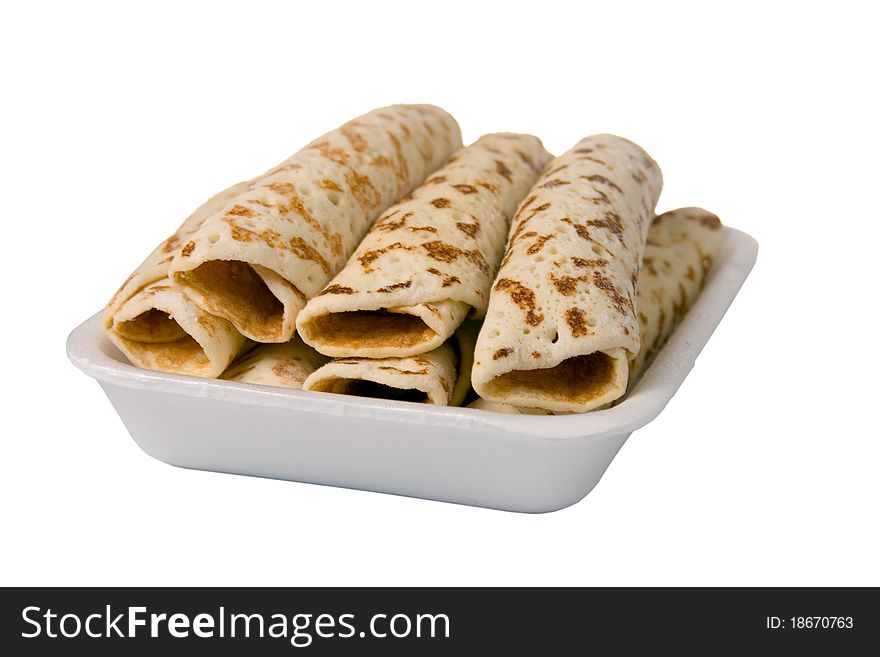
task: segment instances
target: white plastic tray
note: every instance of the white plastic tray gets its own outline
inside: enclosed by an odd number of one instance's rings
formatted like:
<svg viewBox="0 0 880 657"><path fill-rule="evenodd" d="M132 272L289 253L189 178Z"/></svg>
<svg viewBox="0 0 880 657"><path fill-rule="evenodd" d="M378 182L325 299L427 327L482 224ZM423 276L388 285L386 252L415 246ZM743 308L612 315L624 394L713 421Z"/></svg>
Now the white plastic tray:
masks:
<svg viewBox="0 0 880 657"><path fill-rule="evenodd" d="M611 409L579 415L555 416L512 415L464 408L442 407L292 390L147 371L131 366L102 333L100 313L83 322L68 338L67 349L70 360L85 373L97 379L137 444L148 454L174 466L368 490L519 512L549 512L574 504L593 489L630 433L655 419L679 387L750 272L757 255L757 242L744 233L726 227L724 242L701 295L628 398Z"/></svg>

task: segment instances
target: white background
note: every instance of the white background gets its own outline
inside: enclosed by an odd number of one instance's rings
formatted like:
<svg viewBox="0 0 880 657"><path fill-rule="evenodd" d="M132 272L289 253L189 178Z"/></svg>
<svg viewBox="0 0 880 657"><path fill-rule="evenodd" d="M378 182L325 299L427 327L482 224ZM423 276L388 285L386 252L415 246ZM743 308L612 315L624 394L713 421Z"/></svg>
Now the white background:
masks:
<svg viewBox="0 0 880 657"><path fill-rule="evenodd" d="M717 3L445 2L171 3L25 3L0 9L2 242L3 435L0 486L0 584L223 585L392 584L703 585L880 585L878 509L880 498L876 318L880 146L876 31L863 3ZM467 143L485 132L507 130L536 133L555 154L592 132L615 132L642 144L662 166L666 183L659 209L701 204L762 243L757 266L687 380L660 418L631 437L595 490L579 504L553 514L521 515L361 492L175 469L139 451L96 383L70 365L63 350L67 333L104 303L141 259L208 195L274 165L326 130L375 107L398 102L434 102L458 117Z"/></svg>

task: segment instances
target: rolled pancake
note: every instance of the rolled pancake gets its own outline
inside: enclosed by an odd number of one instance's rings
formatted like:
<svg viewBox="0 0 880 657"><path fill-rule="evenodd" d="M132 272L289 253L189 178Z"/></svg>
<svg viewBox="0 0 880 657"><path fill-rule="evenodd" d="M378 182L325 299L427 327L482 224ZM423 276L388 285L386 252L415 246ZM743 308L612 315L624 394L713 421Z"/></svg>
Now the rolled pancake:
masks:
<svg viewBox="0 0 880 657"><path fill-rule="evenodd" d="M412 356L432 350L445 342L468 314L475 319L484 316L495 269L502 256L512 214L550 158L537 137L526 135L502 133L486 135L451 158L446 165L414 192L411 197L392 207L377 221L344 268L323 291L311 299L297 319L297 330L307 343L326 355L378 358Z"/></svg>
<svg viewBox="0 0 880 657"><path fill-rule="evenodd" d="M448 343L422 355L401 358L375 359L356 358L335 359L309 376L302 387L307 390L440 405L449 405L456 375L454 351Z"/></svg>
<svg viewBox="0 0 880 657"><path fill-rule="evenodd" d="M441 109L427 105L397 105L370 112L321 137L239 193L205 221L176 252L170 268L171 278L204 310L228 320L243 334L259 342L282 343L292 339L297 313L340 270L377 216L445 162L448 156L461 147L460 131L454 119Z"/></svg>
<svg viewBox="0 0 880 657"><path fill-rule="evenodd" d="M478 327L476 322L466 322L448 342L429 352L415 356L378 359L356 358L334 359L309 376L302 387L307 390L442 405L458 406L464 401L470 389L470 370L473 360L472 356Z"/></svg>
<svg viewBox="0 0 880 657"><path fill-rule="evenodd" d="M217 377L246 345L247 341L227 320L211 315L197 306L174 286L168 276L168 270L174 251L196 231L206 217L211 216L249 186L252 180L234 185L211 198L188 217L176 232L157 247L127 279L109 302L104 315L104 329L110 339L134 365L148 369L207 377Z"/></svg>
<svg viewBox="0 0 880 657"><path fill-rule="evenodd" d="M629 387L631 388L653 357L676 327L699 294L720 247L722 239L722 224L716 215L700 208L691 207L674 210L657 216L652 223L648 236L637 287L636 306L640 330L641 346L637 356L629 362ZM468 407L505 413L532 414L553 414L539 409L524 408L479 398Z"/></svg>
<svg viewBox="0 0 880 657"><path fill-rule="evenodd" d="M507 250L491 293L487 315L477 343L472 380L475 391L486 400L554 411L583 412L603 405L622 395L626 391L629 359L638 354L640 343L635 307L635 290L648 231L662 184L660 169L639 146L614 135L598 135L581 140L573 149L550 163L517 212L512 224Z"/></svg>
<svg viewBox="0 0 880 657"><path fill-rule="evenodd" d="M722 224L717 216L701 208L689 207L664 213L654 219L649 233L637 287L637 313L641 337L640 351L629 363L630 388L647 364L673 331L701 291L707 274L719 250L722 239Z"/></svg>
<svg viewBox="0 0 880 657"><path fill-rule="evenodd" d="M221 377L226 380L296 389L301 389L306 378L329 360L303 343L296 335L290 342L278 344L266 344L258 346L235 362Z"/></svg>

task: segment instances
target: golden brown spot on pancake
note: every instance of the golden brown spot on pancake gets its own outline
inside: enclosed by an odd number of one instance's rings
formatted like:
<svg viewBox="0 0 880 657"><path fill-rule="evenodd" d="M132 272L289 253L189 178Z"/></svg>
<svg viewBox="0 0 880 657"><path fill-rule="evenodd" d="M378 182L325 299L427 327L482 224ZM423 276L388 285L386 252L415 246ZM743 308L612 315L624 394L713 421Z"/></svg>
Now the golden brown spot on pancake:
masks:
<svg viewBox="0 0 880 657"><path fill-rule="evenodd" d="M281 361L273 365L271 369L274 374L280 379L291 382L296 382L300 383L304 380L303 376L304 372L301 364L294 360Z"/></svg>
<svg viewBox="0 0 880 657"><path fill-rule="evenodd" d="M547 234L539 237L527 250L527 255L533 255L541 251L546 243L548 241L555 238L555 235L551 234Z"/></svg>
<svg viewBox="0 0 880 657"><path fill-rule="evenodd" d="M608 265L608 261L604 259L585 259L573 256L571 260L574 265L579 268L594 268L598 267L601 268Z"/></svg>
<svg viewBox="0 0 880 657"><path fill-rule="evenodd" d="M560 293L565 296L572 296L576 291L578 282L590 280L586 276L578 277L573 277L565 275L559 276L551 272L549 276L551 281Z"/></svg>
<svg viewBox="0 0 880 657"><path fill-rule="evenodd" d="M570 165L566 164L563 164L549 171L544 174L543 178L547 178L556 174L561 171L566 169Z"/></svg>
<svg viewBox="0 0 880 657"><path fill-rule="evenodd" d="M166 240L163 246L162 251L165 253L169 253L177 248L179 243L180 239L178 235L173 235Z"/></svg>
<svg viewBox="0 0 880 657"><path fill-rule="evenodd" d="M583 311L578 308L571 308L565 311L565 319L571 331L572 336L575 338L585 336L590 334L586 317Z"/></svg>
<svg viewBox="0 0 880 657"><path fill-rule="evenodd" d="M652 276L657 276L658 272L655 267L655 262L653 257L649 256L643 259L642 267Z"/></svg>
<svg viewBox="0 0 880 657"><path fill-rule="evenodd" d="M409 217L413 216L413 212L407 212L398 219L393 221L391 220L395 215L399 214L400 210L396 210L377 221L374 227L376 229L388 232L404 227Z"/></svg>
<svg viewBox="0 0 880 657"><path fill-rule="evenodd" d="M672 307L672 319L673 325L677 324L680 320L684 313L682 304L677 300L673 300Z"/></svg>
<svg viewBox="0 0 880 657"><path fill-rule="evenodd" d="M636 289L639 276L639 270L640 269L636 268L631 271L631 275L630 277L633 291Z"/></svg>
<svg viewBox="0 0 880 657"><path fill-rule="evenodd" d="M409 288L412 284L412 280L408 281L394 284L382 287L377 290L377 292L384 293L389 293L397 289L404 289Z"/></svg>
<svg viewBox="0 0 880 657"><path fill-rule="evenodd" d="M436 233L437 231L436 227L426 226L419 226L417 227L410 227L409 230L413 232L427 232Z"/></svg>
<svg viewBox="0 0 880 657"><path fill-rule="evenodd" d="M698 217L700 224L707 228L711 230L717 230L721 228L722 224L720 220L716 215L709 213L701 213Z"/></svg>
<svg viewBox="0 0 880 657"><path fill-rule="evenodd" d="M619 216L614 211L606 211L602 219L596 219L587 221L587 225L605 229L608 230L614 234L622 244L624 244L623 233L624 230L622 222Z"/></svg>
<svg viewBox="0 0 880 657"><path fill-rule="evenodd" d="M236 204L225 213L228 215L247 217L252 217L256 215L256 214L252 209L242 205Z"/></svg>
<svg viewBox="0 0 880 657"><path fill-rule="evenodd" d="M368 145L366 141L362 136L362 135L352 128L350 123L341 127L340 130L344 137L348 140L352 147L357 152L362 152L367 149Z"/></svg>
<svg viewBox="0 0 880 657"><path fill-rule="evenodd" d="M319 182L319 187L323 189L333 191L342 192L343 190L337 183L332 180L328 179L324 179Z"/></svg>
<svg viewBox="0 0 880 657"><path fill-rule="evenodd" d="M468 184L456 184L451 186L461 193L467 195L477 193L478 191L476 187L472 185Z"/></svg>
<svg viewBox="0 0 880 657"><path fill-rule="evenodd" d="M542 399L576 403L586 403L604 394L614 379L614 369L613 360L601 351L593 354L578 356L567 359L555 367L530 370L514 370L493 379L487 386L493 392L501 393L525 389Z"/></svg>
<svg viewBox="0 0 880 657"><path fill-rule="evenodd" d="M196 245L194 241L190 241L181 249L181 257L189 257L195 249Z"/></svg>
<svg viewBox="0 0 880 657"><path fill-rule="evenodd" d="M526 154L521 151L517 149L516 151L515 151L517 155L528 167L534 171L538 171L540 168L537 164L530 159Z"/></svg>
<svg viewBox="0 0 880 657"><path fill-rule="evenodd" d="M331 146L329 142L324 141L313 144L312 148L317 149L321 155L323 157L341 165L346 166L349 161L349 154L344 150L340 148Z"/></svg>
<svg viewBox="0 0 880 657"><path fill-rule="evenodd" d="M378 311L353 311L327 314L317 317L309 322L305 328L307 334L320 337L321 343L328 346L356 349L383 347L410 348L434 338L437 334L424 323L421 318L413 315L376 310Z"/></svg>
<svg viewBox="0 0 880 657"><path fill-rule="evenodd" d="M534 312L536 304L535 294L532 290L521 283L512 279L502 278L495 283L494 290L507 292L511 298L525 314L525 319L526 323L532 326L536 326L543 322L544 316Z"/></svg>
<svg viewBox="0 0 880 657"><path fill-rule="evenodd" d="M244 242L251 242L257 234L255 232L234 223L229 223L231 236L234 240Z"/></svg>
<svg viewBox="0 0 880 657"><path fill-rule="evenodd" d="M435 306L431 304L424 304L425 309L426 308L436 316L440 317L440 312L438 308Z"/></svg>
<svg viewBox="0 0 880 657"><path fill-rule="evenodd" d="M389 167L393 166L391 160L387 157L383 155L375 155L370 159L370 164L374 166Z"/></svg>
<svg viewBox="0 0 880 657"><path fill-rule="evenodd" d="M511 347L506 347L497 350L493 355L493 360L498 360L502 358L506 357L515 351Z"/></svg>
<svg viewBox="0 0 880 657"><path fill-rule="evenodd" d="M440 184L446 181L446 177L441 175L437 175L439 176L434 176L425 181L425 185Z"/></svg>
<svg viewBox="0 0 880 657"><path fill-rule="evenodd" d="M295 163L289 163L291 164L282 165L275 168L269 171L266 175L273 175L280 172L285 171L290 171L302 169L302 165Z"/></svg>
<svg viewBox="0 0 880 657"><path fill-rule="evenodd" d="M485 182L477 182L476 184L480 187L486 189L492 193L497 195L500 192L497 186L491 183Z"/></svg>
<svg viewBox="0 0 880 657"><path fill-rule="evenodd" d="M602 160L586 155L577 159L591 161L598 164L604 166L610 170L613 170L613 167L612 167Z"/></svg>
<svg viewBox="0 0 880 657"><path fill-rule="evenodd" d="M696 281L696 273L693 267L692 266L688 266L685 276L687 279L693 282Z"/></svg>
<svg viewBox="0 0 880 657"><path fill-rule="evenodd" d="M639 319L642 325L647 325L648 323L648 319L646 315L642 312L640 311L638 314Z"/></svg>
<svg viewBox="0 0 880 657"><path fill-rule="evenodd" d="M604 191L600 190L594 190L598 196L594 197L582 197L586 200L596 205L611 205L611 200Z"/></svg>
<svg viewBox="0 0 880 657"><path fill-rule="evenodd" d="M447 208L451 207L451 202L446 198L436 198L431 201L432 205L436 208L440 209L443 208Z"/></svg>
<svg viewBox="0 0 880 657"><path fill-rule="evenodd" d="M392 366L379 366L379 370L393 371L399 374L408 375L426 375L428 372L426 367L420 370L406 370Z"/></svg>
<svg viewBox="0 0 880 657"><path fill-rule="evenodd" d="M319 292L316 296L320 296L328 294L353 294L356 292L353 288L336 284L327 286L323 291Z"/></svg>
<svg viewBox="0 0 880 657"><path fill-rule="evenodd" d="M539 186L541 188L551 189L553 188L571 184L569 181L565 181L557 178L549 181Z"/></svg>
<svg viewBox="0 0 880 657"><path fill-rule="evenodd" d="M593 148L586 147L582 147L582 148L575 149L573 152L577 154L588 154L594 152Z"/></svg>
<svg viewBox="0 0 880 657"><path fill-rule="evenodd" d="M435 268L430 268L426 270L427 272L437 276L443 278L442 287L447 287L452 285L456 283L460 283L460 279L456 276L452 275L448 276L444 276L442 272ZM432 306L428 305L429 309L436 310L436 308Z"/></svg>
<svg viewBox="0 0 880 657"><path fill-rule="evenodd" d="M431 137L434 137L436 133L428 121L423 121L423 125L425 129Z"/></svg>
<svg viewBox="0 0 880 657"><path fill-rule="evenodd" d="M305 220L307 224L320 234L326 241L335 255L340 255L342 251L342 236L338 233L332 235L326 231L319 221L308 211L302 199L296 192L295 186L289 182L275 182L264 185L264 187L286 199L288 203L275 206L284 215L292 211ZM353 192L357 199L358 191L353 188ZM271 203L267 206L273 207Z"/></svg>
<svg viewBox="0 0 880 657"><path fill-rule="evenodd" d="M523 201L520 207L518 214L525 210L527 207L537 199L537 195L531 195Z"/></svg>
<svg viewBox="0 0 880 657"><path fill-rule="evenodd" d="M410 251L416 247L404 246L401 242L396 242L383 248L368 251L357 258L358 259L365 273L371 273L373 270L372 265L374 261L389 251L398 249Z"/></svg>
<svg viewBox="0 0 880 657"><path fill-rule="evenodd" d="M646 176L639 170L637 169L630 172L631 177L639 184L644 184L647 180Z"/></svg>
<svg viewBox="0 0 880 657"><path fill-rule="evenodd" d="M394 134L389 132L388 135L394 145L397 164L395 174L399 182L402 183L406 182L409 174L408 163L404 154L399 140Z"/></svg>
<svg viewBox="0 0 880 657"><path fill-rule="evenodd" d="M573 227L578 235L581 238L592 243L597 243L591 236L586 226L581 225L583 224L576 223L568 217L564 217L559 220L565 223L567 223Z"/></svg>
<svg viewBox="0 0 880 657"><path fill-rule="evenodd" d="M294 237L290 239L289 250L303 260L310 260L316 262L328 276L332 272L329 264L318 251L311 246L302 237Z"/></svg>
<svg viewBox="0 0 880 657"><path fill-rule="evenodd" d="M374 186L371 180L368 176L359 174L356 171L352 170L345 174L346 181L357 202L364 210L368 212L378 207L381 202L381 196Z"/></svg>
<svg viewBox="0 0 880 657"><path fill-rule="evenodd" d="M525 228L527 223L537 214L544 211L552 205L548 202L532 209L529 216L519 221L516 229L511 236L509 240L511 244L517 239ZM524 210L526 206L522 206L520 213ZM532 201L528 200L526 201L530 202Z"/></svg>
<svg viewBox="0 0 880 657"><path fill-rule="evenodd" d="M479 225L460 222L456 222L456 227L462 232L473 239L479 231Z"/></svg>
<svg viewBox="0 0 880 657"><path fill-rule="evenodd" d="M533 351L531 354L533 358L537 359L541 357L541 352L537 351Z"/></svg>
<svg viewBox="0 0 880 657"><path fill-rule="evenodd" d="M532 209L530 215L523 221L527 221L539 213L545 211L551 207L551 203L548 202L543 204Z"/></svg>
<svg viewBox="0 0 880 657"><path fill-rule="evenodd" d="M197 320L198 324L202 326L210 336L214 336L216 331L216 327L215 323L209 316L205 315L199 315Z"/></svg>
<svg viewBox="0 0 880 657"><path fill-rule="evenodd" d="M167 291L172 291L175 289L170 286L166 285L155 285L143 292L143 297L150 297L160 292Z"/></svg>
<svg viewBox="0 0 880 657"><path fill-rule="evenodd" d="M495 160L496 172L504 178L509 182L512 182L512 173L508 167L500 160Z"/></svg>
<svg viewBox="0 0 880 657"><path fill-rule="evenodd" d="M465 257L473 264L485 273L489 273L489 267L482 255L478 250L463 250L442 241L433 241L421 245L427 252L429 257L436 260L449 263L454 261L460 257Z"/></svg>
<svg viewBox="0 0 880 657"><path fill-rule="evenodd" d="M630 300L622 295L611 280L598 271L593 271L593 283L610 298L615 309L622 314L626 315L633 310L631 304Z"/></svg>
<svg viewBox="0 0 880 657"><path fill-rule="evenodd" d="M623 193L621 188L615 183L606 177L599 174L595 174L587 176L582 176L580 177L594 183L604 185L616 190L619 193Z"/></svg>

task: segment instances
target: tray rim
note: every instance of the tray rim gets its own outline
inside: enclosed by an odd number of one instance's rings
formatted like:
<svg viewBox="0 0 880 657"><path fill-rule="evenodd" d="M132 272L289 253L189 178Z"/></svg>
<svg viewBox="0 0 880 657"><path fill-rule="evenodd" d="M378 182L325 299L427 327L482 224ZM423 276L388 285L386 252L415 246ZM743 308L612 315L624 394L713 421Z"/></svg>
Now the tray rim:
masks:
<svg viewBox="0 0 880 657"><path fill-rule="evenodd" d="M218 399L243 405L281 407L297 412L328 414L353 418L385 419L390 422L417 425L431 424L458 430L513 434L540 440L588 440L629 433L649 423L659 415L691 370L698 355L715 330L752 269L757 257L758 242L746 233L724 226L724 239L718 256L699 297L624 401L611 408L582 414L551 416L515 415L477 409L437 406L289 389L145 370L129 364L102 332L102 310L88 318L70 333L67 340L67 355L74 365L100 383L200 398Z"/></svg>

